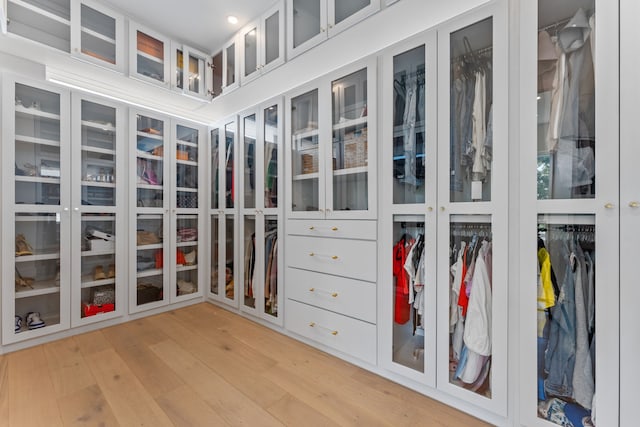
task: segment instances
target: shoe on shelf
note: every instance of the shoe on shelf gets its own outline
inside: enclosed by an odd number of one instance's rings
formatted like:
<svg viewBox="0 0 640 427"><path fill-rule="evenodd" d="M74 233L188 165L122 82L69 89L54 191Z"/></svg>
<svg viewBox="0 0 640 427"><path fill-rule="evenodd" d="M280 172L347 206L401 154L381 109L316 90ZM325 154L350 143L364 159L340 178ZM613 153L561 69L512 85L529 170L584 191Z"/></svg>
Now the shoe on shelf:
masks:
<svg viewBox="0 0 640 427"><path fill-rule="evenodd" d="M188 265L195 265L197 257L196 256L196 249L195 249L189 253L185 254L184 255L185 264Z"/></svg>
<svg viewBox="0 0 640 427"><path fill-rule="evenodd" d="M41 319L40 314L39 312L29 312L26 317L26 321L28 329L32 330L41 328L45 326L45 322Z"/></svg>
<svg viewBox="0 0 640 427"><path fill-rule="evenodd" d="M20 331L22 328L22 319L20 316L16 315L15 316L15 327L14 332L20 332Z"/></svg>
<svg viewBox="0 0 640 427"><path fill-rule="evenodd" d="M99 265L95 267L94 274L94 280L102 280L107 278L105 274L102 266Z"/></svg>
<svg viewBox="0 0 640 427"><path fill-rule="evenodd" d="M19 272L17 268L15 268L15 281L16 289L23 288L28 288L26 287L33 289L34 278L27 277L23 277Z"/></svg>
<svg viewBox="0 0 640 427"><path fill-rule="evenodd" d="M156 175L153 169L151 168L145 168L144 172L143 173L142 178L148 182L148 184L154 185L158 185L158 180Z"/></svg>
<svg viewBox="0 0 640 427"><path fill-rule="evenodd" d="M116 274L115 273L115 264L110 264L108 269L107 278L115 278Z"/></svg>
<svg viewBox="0 0 640 427"><path fill-rule="evenodd" d="M33 255L33 249L26 240L26 237L22 234L16 234L15 246L16 256Z"/></svg>

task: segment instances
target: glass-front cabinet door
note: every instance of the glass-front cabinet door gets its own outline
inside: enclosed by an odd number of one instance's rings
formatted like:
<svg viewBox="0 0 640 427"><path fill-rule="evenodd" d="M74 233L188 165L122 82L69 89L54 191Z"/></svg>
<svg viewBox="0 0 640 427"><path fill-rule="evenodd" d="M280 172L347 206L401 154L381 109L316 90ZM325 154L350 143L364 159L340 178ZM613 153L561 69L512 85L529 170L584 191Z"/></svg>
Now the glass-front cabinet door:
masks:
<svg viewBox="0 0 640 427"><path fill-rule="evenodd" d="M104 7L100 4L91 0L72 0L71 9L71 53L74 55L102 66L120 71L124 69L124 52L125 46L124 17Z"/></svg>
<svg viewBox="0 0 640 427"><path fill-rule="evenodd" d="M233 39L228 42L223 48L223 57L222 74L223 78L222 83L222 93L226 93L238 87L240 80L239 76L240 72L240 63L238 42L235 36Z"/></svg>
<svg viewBox="0 0 640 427"><path fill-rule="evenodd" d="M130 228L135 227L135 235L131 237L130 266L130 312L136 312L152 308L169 303L169 270L171 261L170 246L171 241L169 209L170 205L169 194L171 151L171 127L168 118L145 112L132 111L130 115L130 160L129 164L131 188L130 207Z"/></svg>
<svg viewBox="0 0 640 427"><path fill-rule="evenodd" d="M0 26L8 32L60 50L69 53L71 44L71 0L40 1L30 0L8 0L3 2L6 20Z"/></svg>
<svg viewBox="0 0 640 427"><path fill-rule="evenodd" d="M240 72L241 81L245 83L250 81L273 68L284 63L284 0L279 0L276 4L259 19L246 26L241 32L240 36L242 49L242 60L240 66Z"/></svg>
<svg viewBox="0 0 640 427"><path fill-rule="evenodd" d="M504 11L500 8L488 7L443 26L438 33L439 124L438 131L438 230L446 230L438 235L437 249L438 305L438 388L502 416L507 414L507 278L508 236L507 232L508 154L509 147L506 136L507 123L507 72L505 36L506 24Z"/></svg>
<svg viewBox="0 0 640 427"><path fill-rule="evenodd" d="M240 298L242 310L276 323L282 324L282 317L278 315L278 308L282 307L281 300L281 275L282 267L278 257L279 247L278 233L281 228L281 206L279 198L281 181L282 160L282 100L273 100L240 114L240 137L242 149L241 186L243 193L240 210L242 219L240 232L242 237L241 256L242 297Z"/></svg>
<svg viewBox="0 0 640 427"><path fill-rule="evenodd" d="M69 313L71 249L70 236L71 221L70 174L70 95L43 84L14 79L6 74L3 80L3 104L2 151L3 181L8 184L3 188L3 235L2 278L3 345L66 329L71 325Z"/></svg>
<svg viewBox="0 0 640 427"><path fill-rule="evenodd" d="M207 63L206 73L207 85L208 85L207 92L208 97L213 99L222 94L223 80L223 73L224 69L223 64L223 56L224 52L220 51L212 56L210 60Z"/></svg>
<svg viewBox="0 0 640 427"><path fill-rule="evenodd" d="M327 39L327 2L332 0L287 0L287 56L290 59Z"/></svg>
<svg viewBox="0 0 640 427"><path fill-rule="evenodd" d="M380 0L328 0L328 36L330 37L360 21L370 15L376 12L380 9Z"/></svg>
<svg viewBox="0 0 640 427"><path fill-rule="evenodd" d="M625 371L620 371L620 324L621 293L620 268L624 268L620 252L626 234L634 236L627 228L620 236L620 217L633 209L628 198L618 211L620 189L636 185L620 166L620 143L619 134L619 30L618 3L595 0L573 0L560 3L546 0L539 0L523 7L522 43L530 54L523 58L521 151L522 189L521 263L521 354L532 356L523 359L521 423L534 426L564 425L566 419L586 425L627 425L619 422L619 383L627 379Z"/></svg>
<svg viewBox="0 0 640 427"><path fill-rule="evenodd" d="M383 53L383 118L382 150L383 164L381 186L382 220L385 225L382 239L384 275L379 291L381 304L380 340L380 362L388 369L433 387L436 383L436 276L435 260L436 216L434 209L436 198L436 149L437 143L436 122L437 118L436 35L434 31L389 49Z"/></svg>
<svg viewBox="0 0 640 427"><path fill-rule="evenodd" d="M237 156L236 151L238 129L237 116L232 116L222 121L210 129L209 153L211 190L209 204L209 221L210 241L208 245L210 260L210 280L208 296L235 307L238 307L238 284L240 280L240 273L239 268L236 264L236 253L239 249L238 237L238 208L239 204L236 199L239 193Z"/></svg>
<svg viewBox="0 0 640 427"><path fill-rule="evenodd" d="M173 243L175 247L175 268L173 274L175 287L172 291L172 300L176 301L201 296L202 290L198 255L202 253L200 242L201 231L200 200L199 184L201 176L199 153L202 131L194 125L174 122L173 127L174 131L175 163L174 174L175 178L174 189L175 200L172 201L172 210L171 214Z"/></svg>
<svg viewBox="0 0 640 427"><path fill-rule="evenodd" d="M374 60L356 64L325 77L290 94L287 101L287 108L291 117L287 130L288 158L291 174L288 183L291 199L287 214L293 218L347 218L354 217L369 219L375 217L376 208L375 171L370 165L375 165L375 145L376 127L372 123L376 108L375 86L368 83L376 81Z"/></svg>
<svg viewBox="0 0 640 427"><path fill-rule="evenodd" d="M124 160L124 129L125 115L123 107L100 100L73 94L72 99L72 203L72 259L80 261L72 263L72 322L74 326L106 319L122 314L125 310L123 304L126 287L126 262L124 256L127 239L125 235L125 220L123 209L126 200Z"/></svg>
<svg viewBox="0 0 640 427"><path fill-rule="evenodd" d="M172 66L171 71L172 75L171 82L171 88L182 93L202 98L207 97L206 82L206 66L211 60L207 55L189 47L172 43Z"/></svg>
<svg viewBox="0 0 640 427"><path fill-rule="evenodd" d="M129 69L130 75L152 83L168 87L170 83L171 65L170 41L165 37L129 20L130 41L129 44Z"/></svg>

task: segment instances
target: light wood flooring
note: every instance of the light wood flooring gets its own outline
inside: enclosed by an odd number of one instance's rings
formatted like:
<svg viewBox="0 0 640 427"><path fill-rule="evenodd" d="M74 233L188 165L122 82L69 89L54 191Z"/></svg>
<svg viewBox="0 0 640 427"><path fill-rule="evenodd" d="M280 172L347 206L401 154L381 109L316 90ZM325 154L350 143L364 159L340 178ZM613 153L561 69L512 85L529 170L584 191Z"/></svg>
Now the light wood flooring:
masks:
<svg viewBox="0 0 640 427"><path fill-rule="evenodd" d="M223 426L232 425L255 426L330 426L334 425L393 426L483 426L487 424L366 371L207 303L193 306L0 356L0 425L13 427L50 426Z"/></svg>

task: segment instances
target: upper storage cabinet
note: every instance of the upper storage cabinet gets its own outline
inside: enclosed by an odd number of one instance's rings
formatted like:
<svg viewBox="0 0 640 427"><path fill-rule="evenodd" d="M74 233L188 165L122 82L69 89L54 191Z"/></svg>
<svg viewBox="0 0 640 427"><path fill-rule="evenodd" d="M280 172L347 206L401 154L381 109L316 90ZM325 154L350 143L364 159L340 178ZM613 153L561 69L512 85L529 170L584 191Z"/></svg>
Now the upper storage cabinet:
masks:
<svg viewBox="0 0 640 427"><path fill-rule="evenodd" d="M222 93L226 93L238 87L240 82L239 75L240 71L239 52L237 37L234 37L233 39L227 42L222 51L222 85L221 87ZM214 70L214 77L215 75L215 68Z"/></svg>
<svg viewBox="0 0 640 427"><path fill-rule="evenodd" d="M281 0L268 11L258 20L249 25L240 33L242 50L241 73L241 81L245 83L250 81L262 74L284 63L284 0Z"/></svg>
<svg viewBox="0 0 640 427"><path fill-rule="evenodd" d="M124 63L124 17L91 0L72 0L71 9L71 53L75 56L118 71L123 71Z"/></svg>
<svg viewBox="0 0 640 427"><path fill-rule="evenodd" d="M63 51L70 52L71 40L71 0L8 0L7 7L7 14L9 23L7 27L9 32Z"/></svg>
<svg viewBox="0 0 640 427"><path fill-rule="evenodd" d="M207 55L189 47L174 43L172 43L172 49L171 88L176 91L201 98L207 97L206 78L206 65L210 63L211 59Z"/></svg>
<svg viewBox="0 0 640 427"><path fill-rule="evenodd" d="M223 71L224 73L223 61L224 51L219 51L221 52L216 53L207 64L207 82L208 86L207 93L209 97L214 98L222 94L223 80Z"/></svg>
<svg viewBox="0 0 640 427"><path fill-rule="evenodd" d="M309 49L379 10L380 6L380 0L287 0L287 32L288 36L287 53L288 57L292 58Z"/></svg>
<svg viewBox="0 0 640 427"><path fill-rule="evenodd" d="M148 82L161 85L167 87L169 86L170 64L170 41L161 35L156 33L130 21L129 26L130 35L129 54L129 59L130 75Z"/></svg>
<svg viewBox="0 0 640 427"><path fill-rule="evenodd" d="M301 218L349 218L355 215L359 218L375 218L376 207L375 192L375 127L372 121L375 116L376 85L368 83L376 81L375 60L369 60L338 71L292 93L288 99L286 108L290 115L287 128L287 147L290 175L288 182L291 203L288 209L289 216Z"/></svg>

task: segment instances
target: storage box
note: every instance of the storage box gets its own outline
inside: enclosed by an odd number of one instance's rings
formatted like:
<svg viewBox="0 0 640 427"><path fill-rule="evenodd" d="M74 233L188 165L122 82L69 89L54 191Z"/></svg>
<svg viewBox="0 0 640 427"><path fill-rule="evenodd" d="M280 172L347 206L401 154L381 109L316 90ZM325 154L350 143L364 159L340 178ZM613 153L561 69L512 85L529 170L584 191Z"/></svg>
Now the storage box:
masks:
<svg viewBox="0 0 640 427"><path fill-rule="evenodd" d="M368 154L368 148L367 133L366 130L357 136L354 135L353 138L344 141L344 169L367 166Z"/></svg>
<svg viewBox="0 0 640 427"><path fill-rule="evenodd" d="M115 240L92 239L88 239L89 245L89 251L111 251L115 250Z"/></svg>
<svg viewBox="0 0 640 427"><path fill-rule="evenodd" d="M137 284L137 305L140 305L152 302L162 300L162 290L160 287L156 287L151 284Z"/></svg>
<svg viewBox="0 0 640 427"><path fill-rule="evenodd" d="M306 174L318 172L318 163L317 156L310 154L301 154L301 173Z"/></svg>
<svg viewBox="0 0 640 427"><path fill-rule="evenodd" d="M104 313L111 312L115 310L115 304L111 304L97 305L84 303L82 307L82 311L83 317L87 317L95 315L100 313Z"/></svg>

